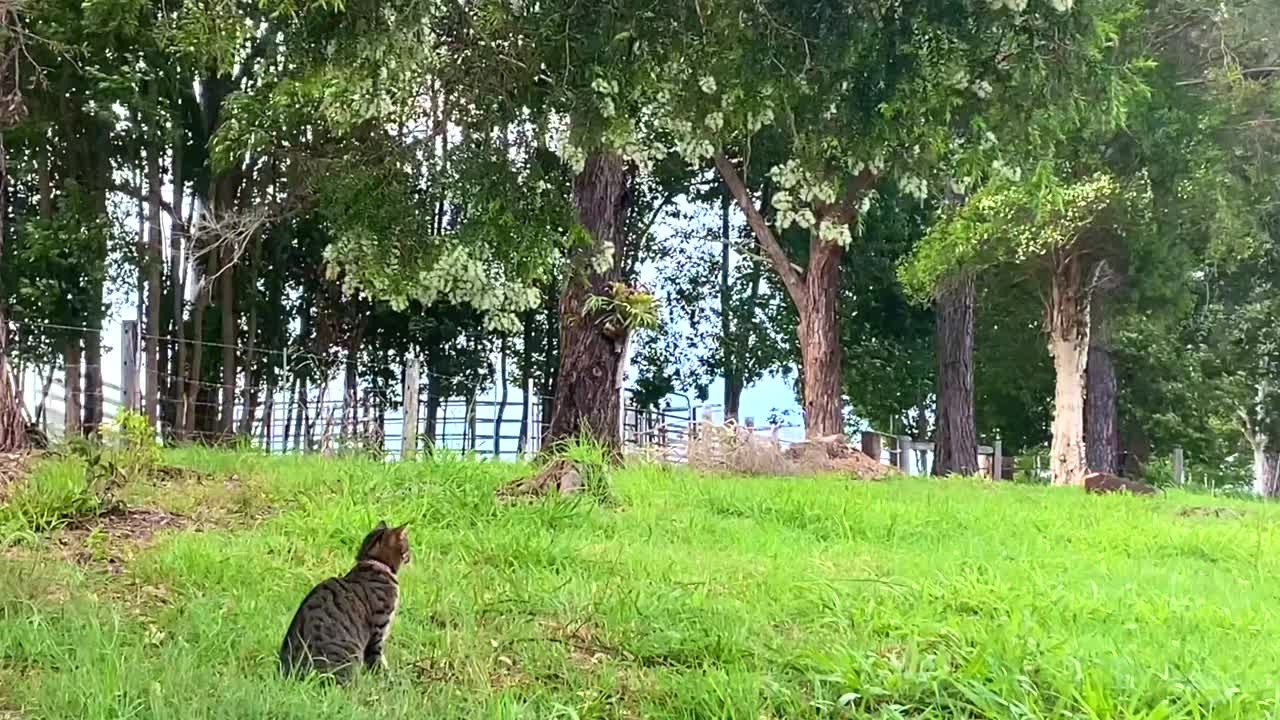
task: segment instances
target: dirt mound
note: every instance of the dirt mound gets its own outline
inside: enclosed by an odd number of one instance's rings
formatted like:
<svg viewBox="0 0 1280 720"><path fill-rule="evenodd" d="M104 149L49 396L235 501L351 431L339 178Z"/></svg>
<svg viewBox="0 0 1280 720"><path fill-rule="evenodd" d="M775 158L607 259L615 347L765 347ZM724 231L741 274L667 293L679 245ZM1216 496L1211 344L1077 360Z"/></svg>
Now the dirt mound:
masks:
<svg viewBox="0 0 1280 720"><path fill-rule="evenodd" d="M850 444L841 435L812 439L790 445L784 454L798 470L809 472L840 472L852 474L862 478L873 479L883 477L891 472L891 468L872 458Z"/></svg>
<svg viewBox="0 0 1280 720"><path fill-rule="evenodd" d="M703 423L698 429L698 436L689 440L688 461L690 465L704 469L719 470L748 475L770 475L789 476L825 473L842 473L866 479L881 478L892 470L850 444L841 436L814 438L784 446L776 431L761 433L751 428L727 424L722 426Z"/></svg>

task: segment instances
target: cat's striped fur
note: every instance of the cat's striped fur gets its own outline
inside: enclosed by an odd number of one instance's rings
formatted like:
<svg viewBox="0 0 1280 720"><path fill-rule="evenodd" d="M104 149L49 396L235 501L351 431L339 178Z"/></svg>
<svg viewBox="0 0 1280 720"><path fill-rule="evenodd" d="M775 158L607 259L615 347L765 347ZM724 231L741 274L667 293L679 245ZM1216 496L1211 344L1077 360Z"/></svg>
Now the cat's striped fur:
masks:
<svg viewBox="0 0 1280 720"><path fill-rule="evenodd" d="M345 576L329 578L318 585L303 600L286 633L279 655L281 672L292 675L315 671L346 680L361 663L372 670L384 666L383 647L399 603L399 591L396 573L410 558L406 527L388 528L383 521L366 536L357 555L356 565Z"/></svg>

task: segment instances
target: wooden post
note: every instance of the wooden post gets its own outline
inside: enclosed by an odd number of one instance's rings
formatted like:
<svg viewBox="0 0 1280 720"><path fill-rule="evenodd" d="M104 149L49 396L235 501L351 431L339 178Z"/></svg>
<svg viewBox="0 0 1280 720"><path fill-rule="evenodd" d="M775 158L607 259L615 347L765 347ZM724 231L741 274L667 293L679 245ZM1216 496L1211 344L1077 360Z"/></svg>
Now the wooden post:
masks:
<svg viewBox="0 0 1280 720"><path fill-rule="evenodd" d="M417 357L410 357L405 370L405 382L403 396L403 419L401 459L413 459L416 453L417 439L419 384L418 380L419 370L419 365Z"/></svg>
<svg viewBox="0 0 1280 720"><path fill-rule="evenodd" d="M126 410L135 412L139 410L138 362L138 320L124 320L121 327L121 372L122 404ZM148 383L155 382L149 378Z"/></svg>
<svg viewBox="0 0 1280 720"><path fill-rule="evenodd" d="M861 449L863 453L878 463L881 462L883 451L883 442L880 434L873 431L864 431L861 435Z"/></svg>
<svg viewBox="0 0 1280 720"><path fill-rule="evenodd" d="M991 466L992 470L992 480L1003 480L1002 471L1003 460L1002 453L1002 444L1001 440L997 439L993 442L993 454Z"/></svg>
<svg viewBox="0 0 1280 720"><path fill-rule="evenodd" d="M906 475L910 475L914 474L914 452L912 446L913 440L909 435L898 436L897 442L898 448L898 467L901 472Z"/></svg>
<svg viewBox="0 0 1280 720"><path fill-rule="evenodd" d="M1173 479L1176 484L1185 484L1186 479L1185 474L1184 452L1182 447L1178 446L1173 449Z"/></svg>

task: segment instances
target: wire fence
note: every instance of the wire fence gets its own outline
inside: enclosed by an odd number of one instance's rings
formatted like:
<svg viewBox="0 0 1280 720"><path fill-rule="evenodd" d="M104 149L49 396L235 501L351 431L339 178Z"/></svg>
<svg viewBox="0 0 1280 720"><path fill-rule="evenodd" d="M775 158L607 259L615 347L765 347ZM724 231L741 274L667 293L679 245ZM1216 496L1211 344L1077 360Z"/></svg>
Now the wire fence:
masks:
<svg viewBox="0 0 1280 720"><path fill-rule="evenodd" d="M65 353L45 353L42 361L17 353L15 365L20 392L31 422L53 440L82 433L93 425L113 423L127 409L145 414L152 396L157 437L170 442L234 443L272 453L360 451L394 457L440 447L511 459L538 452L551 420L552 398L536 392L532 382L518 388L495 376L467 396L432 396L431 387L466 385L463 378L437 374L414 363L414 388L401 383L349 382L344 363L318 354L253 348L254 355L277 354L281 362L272 382L255 381L241 370L230 383L221 373L219 343L204 343L203 371L198 378L191 376L196 361L189 355L182 369L174 357L165 358L153 369L146 366L143 352L149 340L174 349L184 341L169 337L142 335L136 322L125 321L112 339L99 331L102 363L85 362ZM686 443L700 408L684 397L669 398L661 408L640 407L624 392L618 425L629 447L679 447ZM94 330L72 326L28 323L26 329L59 336L79 354ZM385 368L386 374L408 379L407 368ZM405 398L414 405L415 412L406 413ZM237 347L241 362L250 349ZM21 338L23 326L15 322Z"/></svg>

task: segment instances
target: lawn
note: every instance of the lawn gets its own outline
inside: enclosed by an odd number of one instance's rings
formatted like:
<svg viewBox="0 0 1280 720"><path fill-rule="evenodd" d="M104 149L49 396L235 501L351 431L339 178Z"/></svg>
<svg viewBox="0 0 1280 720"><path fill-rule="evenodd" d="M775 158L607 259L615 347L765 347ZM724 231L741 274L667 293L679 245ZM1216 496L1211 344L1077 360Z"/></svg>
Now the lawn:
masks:
<svg viewBox="0 0 1280 720"><path fill-rule="evenodd" d="M15 531L14 508L61 502L83 473L75 460L45 461L25 484L10 487L7 545L0 553L0 718L742 718L1260 718L1280 714L1280 507L1181 493L1152 498L1086 496L1079 491L965 480L893 479L881 482L709 477L647 465L615 473L612 505L585 500L499 505L492 491L519 469L510 465L448 458L406 465L314 457L271 458L210 451L182 451L165 459L203 474L169 473L126 486L122 495L137 513L88 526ZM401 572L402 608L387 644L388 674L363 676L349 688L278 678L275 652L297 603L316 581L349 569L358 540L380 519L409 525L415 560ZM1234 507L1224 517L1185 513L1185 507Z"/></svg>

